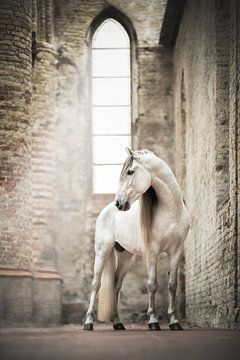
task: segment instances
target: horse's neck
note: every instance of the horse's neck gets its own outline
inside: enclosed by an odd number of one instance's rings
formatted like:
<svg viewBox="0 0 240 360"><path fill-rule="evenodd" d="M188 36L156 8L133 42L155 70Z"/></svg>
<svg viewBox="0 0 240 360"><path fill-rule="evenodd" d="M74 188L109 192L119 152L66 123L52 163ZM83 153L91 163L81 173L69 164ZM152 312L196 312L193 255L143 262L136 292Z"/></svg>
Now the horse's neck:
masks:
<svg viewBox="0 0 240 360"><path fill-rule="evenodd" d="M179 215L182 211L183 207L183 203L182 198L180 187L174 175L171 170L166 163L159 159L160 161L156 161L152 170L153 179L152 182L152 186L155 191L161 208L167 209L173 215Z"/></svg>

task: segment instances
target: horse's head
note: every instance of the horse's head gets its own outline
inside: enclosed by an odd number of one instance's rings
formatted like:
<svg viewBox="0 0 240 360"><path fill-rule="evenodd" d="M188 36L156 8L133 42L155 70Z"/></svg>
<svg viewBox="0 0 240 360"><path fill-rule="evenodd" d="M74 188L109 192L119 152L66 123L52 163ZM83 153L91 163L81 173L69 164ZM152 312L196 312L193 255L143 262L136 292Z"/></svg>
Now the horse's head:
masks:
<svg viewBox="0 0 240 360"><path fill-rule="evenodd" d="M120 177L118 189L115 199L115 204L119 210L125 211L129 209L132 203L139 198L140 195L146 192L151 185L152 178L150 172L143 165L143 157L151 152L145 151L133 151L127 148L128 156L123 166Z"/></svg>

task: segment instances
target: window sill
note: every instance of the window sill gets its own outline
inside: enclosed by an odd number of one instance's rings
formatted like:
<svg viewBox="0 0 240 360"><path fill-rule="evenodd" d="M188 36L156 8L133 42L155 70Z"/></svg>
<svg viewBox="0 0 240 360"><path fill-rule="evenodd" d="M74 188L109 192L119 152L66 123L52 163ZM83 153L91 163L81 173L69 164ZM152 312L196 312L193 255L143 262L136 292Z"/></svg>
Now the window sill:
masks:
<svg viewBox="0 0 240 360"><path fill-rule="evenodd" d="M115 194L111 193L112 194L99 194L93 193L92 196L92 212L95 214L99 213L107 204L115 200Z"/></svg>
<svg viewBox="0 0 240 360"><path fill-rule="evenodd" d="M113 201L115 197L115 193L93 193L92 195L92 199L93 201L97 200L95 201L102 200L106 200Z"/></svg>

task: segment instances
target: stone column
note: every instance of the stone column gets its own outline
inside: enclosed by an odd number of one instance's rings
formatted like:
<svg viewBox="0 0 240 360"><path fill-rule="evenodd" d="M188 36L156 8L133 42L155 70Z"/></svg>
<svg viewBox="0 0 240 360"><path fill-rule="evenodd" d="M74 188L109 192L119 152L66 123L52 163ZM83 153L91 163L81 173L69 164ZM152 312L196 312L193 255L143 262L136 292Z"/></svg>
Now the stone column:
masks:
<svg viewBox="0 0 240 360"><path fill-rule="evenodd" d="M31 187L30 177L31 167L31 153L30 148L31 140L30 119L32 66L31 61L31 0L16 1L10 0L6 1L0 0L0 91L0 217L1 221L0 228L0 318L3 325L8 323L15 324L19 323L23 324L31 320L32 306L31 297L32 276L29 272L32 252L30 207Z"/></svg>
<svg viewBox="0 0 240 360"><path fill-rule="evenodd" d="M45 40L52 40L53 36L52 28L50 25L52 17L52 1L38 1L38 21L36 41L36 50L33 72L33 95L32 118L33 122L32 141L32 163L33 217L33 258L32 271L34 275L33 298L33 322L42 324L59 323L61 318L61 278L56 270L56 255L54 245L55 236L54 229L55 209L56 211L55 176L56 172L55 165L55 124L56 68L56 55L54 46Z"/></svg>

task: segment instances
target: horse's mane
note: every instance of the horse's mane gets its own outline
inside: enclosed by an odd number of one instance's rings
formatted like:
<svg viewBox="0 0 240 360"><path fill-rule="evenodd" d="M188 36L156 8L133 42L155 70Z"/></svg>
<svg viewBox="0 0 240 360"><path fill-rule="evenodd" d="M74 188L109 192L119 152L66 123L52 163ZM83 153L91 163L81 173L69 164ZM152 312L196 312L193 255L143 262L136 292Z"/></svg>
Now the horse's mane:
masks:
<svg viewBox="0 0 240 360"><path fill-rule="evenodd" d="M143 194L141 195L140 200L140 220L143 239L144 241L145 247L148 247L151 239L152 225L154 210L155 207L158 202L158 201L155 190L150 186L148 190Z"/></svg>
<svg viewBox="0 0 240 360"><path fill-rule="evenodd" d="M148 190L143 194L141 195L140 200L140 219L142 235L144 242L145 246L148 247L150 242L151 237L152 225L154 210L155 207L158 202L158 200L154 189L150 186ZM134 158L133 156L128 156L124 163L120 176L120 179L122 179L124 175L127 171L132 165ZM143 149L145 150L140 150L134 151L134 154L141 157L143 155L151 153L150 151Z"/></svg>

